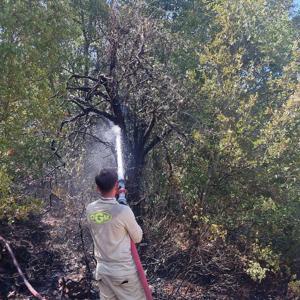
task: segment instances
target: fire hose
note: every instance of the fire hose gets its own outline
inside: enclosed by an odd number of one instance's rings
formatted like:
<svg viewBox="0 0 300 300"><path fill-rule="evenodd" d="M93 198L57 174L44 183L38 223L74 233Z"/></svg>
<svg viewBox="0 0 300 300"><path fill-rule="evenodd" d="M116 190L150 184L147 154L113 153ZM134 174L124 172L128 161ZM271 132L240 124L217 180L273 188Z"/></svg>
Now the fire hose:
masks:
<svg viewBox="0 0 300 300"><path fill-rule="evenodd" d="M131 240L131 252L133 259L135 263L139 278L145 294L147 300L152 300L152 293L149 286L143 267L140 258L135 244L133 240ZM120 204L127 205L127 202L125 192L125 183L124 179L119 179L119 196L118 201Z"/></svg>

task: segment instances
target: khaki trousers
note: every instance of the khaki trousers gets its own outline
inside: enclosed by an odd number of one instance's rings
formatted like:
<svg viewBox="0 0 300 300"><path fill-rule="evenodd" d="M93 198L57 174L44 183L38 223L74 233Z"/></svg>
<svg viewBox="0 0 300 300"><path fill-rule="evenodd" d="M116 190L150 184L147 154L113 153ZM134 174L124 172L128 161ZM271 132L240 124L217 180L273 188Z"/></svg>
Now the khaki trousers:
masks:
<svg viewBox="0 0 300 300"><path fill-rule="evenodd" d="M120 277L116 276L112 276L106 275L101 274L98 283L100 291L100 300L146 300L146 298L137 273L129 275Z"/></svg>

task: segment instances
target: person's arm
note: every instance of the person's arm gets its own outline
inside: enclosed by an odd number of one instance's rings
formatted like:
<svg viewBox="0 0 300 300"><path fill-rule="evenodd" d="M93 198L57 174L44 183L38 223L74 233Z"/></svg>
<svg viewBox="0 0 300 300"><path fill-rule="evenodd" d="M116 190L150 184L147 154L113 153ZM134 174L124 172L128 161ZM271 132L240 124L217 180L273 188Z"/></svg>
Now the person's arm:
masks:
<svg viewBox="0 0 300 300"><path fill-rule="evenodd" d="M143 233L141 228L136 221L134 214L130 208L126 206L126 210L124 216L124 220L125 228L127 231L131 239L136 243L140 243L142 239Z"/></svg>

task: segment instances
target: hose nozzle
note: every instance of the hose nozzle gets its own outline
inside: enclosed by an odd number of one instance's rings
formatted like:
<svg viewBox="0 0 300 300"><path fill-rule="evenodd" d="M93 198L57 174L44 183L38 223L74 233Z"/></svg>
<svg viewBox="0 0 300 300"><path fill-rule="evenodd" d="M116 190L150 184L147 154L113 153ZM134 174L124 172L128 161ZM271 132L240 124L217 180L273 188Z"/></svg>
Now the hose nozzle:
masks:
<svg viewBox="0 0 300 300"><path fill-rule="evenodd" d="M119 179L119 194L118 201L120 204L127 205L126 194L125 186L125 182L124 179Z"/></svg>

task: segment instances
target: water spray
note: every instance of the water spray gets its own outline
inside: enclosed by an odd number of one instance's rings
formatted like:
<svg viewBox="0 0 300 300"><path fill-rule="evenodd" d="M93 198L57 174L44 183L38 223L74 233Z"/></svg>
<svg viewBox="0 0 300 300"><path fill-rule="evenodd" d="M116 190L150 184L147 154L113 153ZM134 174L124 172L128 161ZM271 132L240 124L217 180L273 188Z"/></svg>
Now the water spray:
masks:
<svg viewBox="0 0 300 300"><path fill-rule="evenodd" d="M116 136L116 145L117 163L118 171L119 191L119 195L118 202L122 204L127 205L125 185L124 170L122 155L122 149L121 134L121 130L119 126L115 126L114 125L113 130Z"/></svg>
<svg viewBox="0 0 300 300"><path fill-rule="evenodd" d="M122 204L127 205L125 185L124 170L122 155L122 147L121 134L121 130L119 126L115 126L114 125L113 130L116 136L116 145L117 163L118 171L119 191L119 195L118 202ZM140 281L142 286L147 300L153 300L152 295L152 293L149 287L147 279L135 244L131 239L131 252L134 262L135 262Z"/></svg>

